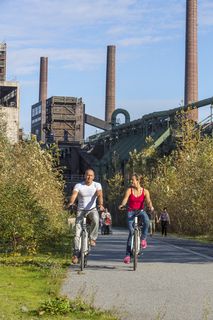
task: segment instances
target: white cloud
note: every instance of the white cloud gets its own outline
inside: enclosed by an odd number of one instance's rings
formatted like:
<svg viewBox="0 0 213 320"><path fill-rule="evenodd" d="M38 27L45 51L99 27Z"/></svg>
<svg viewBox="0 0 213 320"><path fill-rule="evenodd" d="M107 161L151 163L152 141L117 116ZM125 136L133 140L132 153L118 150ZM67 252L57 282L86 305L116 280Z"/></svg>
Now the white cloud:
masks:
<svg viewBox="0 0 213 320"><path fill-rule="evenodd" d="M29 48L27 49L19 49L12 51L9 57L8 62L9 70L13 70L12 73L16 75L16 77L29 75L39 70L39 60L41 56L47 56L53 65L56 61L61 63L60 67L78 70L92 69L105 61L105 53L103 50L91 49L61 49L49 48L45 49L39 48Z"/></svg>
<svg viewBox="0 0 213 320"><path fill-rule="evenodd" d="M38 37L42 40L44 37L51 40L58 38L58 42L65 38L67 34L77 35L83 29L87 34L87 29L94 27L99 28L103 28L103 32L110 34L112 30L133 29L139 24L138 30L142 30L150 29L150 25L156 29L156 22L158 30L165 19L175 24L176 19L174 17L181 5L177 5L177 1L173 0L168 5L168 1L162 0L159 7L159 1L137 0L83 0L79 1L75 0L66 0L62 1L58 0L31 0L8 0L2 20L2 28L0 34L4 34L6 38L11 37L15 35L21 38L29 38L33 39Z"/></svg>
<svg viewBox="0 0 213 320"><path fill-rule="evenodd" d="M129 38L123 39L118 41L119 45L123 46L127 46L142 45L154 43L162 41L163 39L165 40L166 38L162 37L152 36L145 36L147 37L135 38ZM168 36L167 39L168 40Z"/></svg>
<svg viewBox="0 0 213 320"><path fill-rule="evenodd" d="M17 77L33 74L38 68L40 56L48 56L51 62L60 61L61 67L80 70L92 69L105 62L105 45L111 43L124 47L149 45L162 42L166 40L171 40L183 35L185 24L185 0L86 0L9 0L5 1L1 0L1 11L5 13L1 16L0 27L0 38L8 43L8 67ZM198 0L198 7L201 18L201 27L213 26L213 5L212 0ZM132 59L130 51L122 53L126 59Z"/></svg>
<svg viewBox="0 0 213 320"><path fill-rule="evenodd" d="M169 38L167 30L175 29L179 30L183 16L184 6L185 0L161 0L80 0L11 0L1 1L1 8L4 13L1 18L0 27L0 39L5 40L8 45L8 68L10 74L14 74L18 77L24 77L34 74L38 71L39 59L42 56L48 56L50 61L54 64L54 61L60 61L60 68L67 68L81 71L95 68L99 65L105 63L106 45L110 43L124 47L133 46L141 46L147 44L157 43ZM124 59L132 59L130 52L123 52Z"/></svg>
<svg viewBox="0 0 213 320"><path fill-rule="evenodd" d="M212 0L202 0L204 1L200 1L200 7L198 7L200 10L199 15L200 21L200 25L203 30L208 26L213 26L213 5Z"/></svg>

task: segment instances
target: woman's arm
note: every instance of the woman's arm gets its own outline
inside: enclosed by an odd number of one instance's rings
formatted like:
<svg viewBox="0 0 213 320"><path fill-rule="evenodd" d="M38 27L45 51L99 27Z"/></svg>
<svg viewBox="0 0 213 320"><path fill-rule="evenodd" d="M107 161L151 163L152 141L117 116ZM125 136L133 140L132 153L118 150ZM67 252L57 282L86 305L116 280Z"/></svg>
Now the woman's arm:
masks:
<svg viewBox="0 0 213 320"><path fill-rule="evenodd" d="M124 207L126 204L131 193L131 188L128 188L125 193L124 197L120 205L119 204L119 209L123 209L121 208Z"/></svg>
<svg viewBox="0 0 213 320"><path fill-rule="evenodd" d="M150 210L153 211L154 210L150 196L149 191L146 189L144 189L145 199L147 205Z"/></svg>

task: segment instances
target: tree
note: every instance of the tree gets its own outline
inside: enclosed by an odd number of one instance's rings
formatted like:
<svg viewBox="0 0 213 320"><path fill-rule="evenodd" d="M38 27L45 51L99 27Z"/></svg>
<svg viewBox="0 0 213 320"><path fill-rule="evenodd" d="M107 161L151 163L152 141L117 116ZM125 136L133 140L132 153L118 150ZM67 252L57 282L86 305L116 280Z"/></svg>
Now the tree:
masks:
<svg viewBox="0 0 213 320"><path fill-rule="evenodd" d="M118 212L118 205L119 205L123 195L124 191L124 180L122 174L119 172L112 177L113 178L108 179L108 184L106 192L108 196L108 202L110 206L110 209L113 214L113 219L115 223L116 224L123 223L123 220Z"/></svg>
<svg viewBox="0 0 213 320"><path fill-rule="evenodd" d="M175 134L176 135L177 147L169 156L159 157L153 152L142 152L140 153L134 152L130 154L129 168L143 174L145 185L150 191L154 206L157 211L161 211L164 206L167 206L171 218L173 230L177 232L196 235L201 234L213 234L213 204L211 196L213 185L213 139L209 137L201 137L199 127L195 125L193 121L188 118L187 114L190 110L186 112L182 112L177 115L177 124Z"/></svg>
<svg viewBox="0 0 213 320"><path fill-rule="evenodd" d="M5 248L21 252L35 252L39 246L45 243L55 241L59 238L66 229L66 216L63 211L63 204L64 200L63 191L63 182L60 171L55 166L55 157L47 150L42 150L40 146L35 140L24 142L20 142L11 146L0 129L0 205L1 209L0 230L0 238Z"/></svg>

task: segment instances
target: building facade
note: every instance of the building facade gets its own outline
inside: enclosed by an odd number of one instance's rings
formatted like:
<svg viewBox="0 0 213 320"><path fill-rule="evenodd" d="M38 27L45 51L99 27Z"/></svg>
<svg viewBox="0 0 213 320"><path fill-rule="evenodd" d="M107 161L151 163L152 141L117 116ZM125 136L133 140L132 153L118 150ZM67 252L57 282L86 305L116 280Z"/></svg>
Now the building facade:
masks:
<svg viewBox="0 0 213 320"><path fill-rule="evenodd" d="M4 81L0 81L0 109L2 121L5 125L6 129L6 135L11 143L15 143L19 141L19 121L20 99L20 95L19 84L16 82Z"/></svg>
<svg viewBox="0 0 213 320"><path fill-rule="evenodd" d="M6 43L0 43L0 81L6 81Z"/></svg>

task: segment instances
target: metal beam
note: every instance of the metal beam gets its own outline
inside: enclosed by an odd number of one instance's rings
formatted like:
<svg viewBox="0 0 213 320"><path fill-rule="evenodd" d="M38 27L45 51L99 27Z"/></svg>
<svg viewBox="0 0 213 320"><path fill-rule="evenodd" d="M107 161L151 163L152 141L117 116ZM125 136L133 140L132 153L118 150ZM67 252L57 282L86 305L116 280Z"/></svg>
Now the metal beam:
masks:
<svg viewBox="0 0 213 320"><path fill-rule="evenodd" d="M90 114L85 114L85 123L95 127L106 131L106 130L110 130L111 129L111 125L109 124L105 121L96 117L89 115Z"/></svg>

